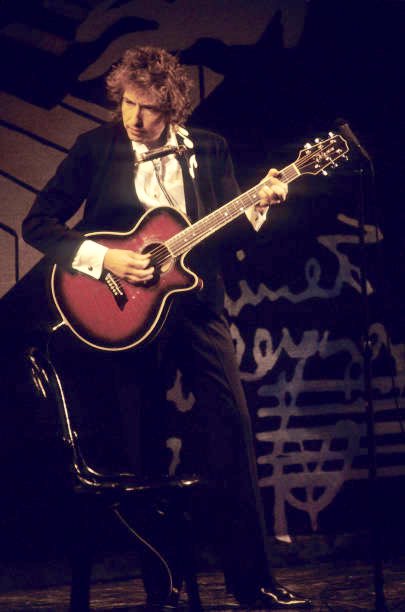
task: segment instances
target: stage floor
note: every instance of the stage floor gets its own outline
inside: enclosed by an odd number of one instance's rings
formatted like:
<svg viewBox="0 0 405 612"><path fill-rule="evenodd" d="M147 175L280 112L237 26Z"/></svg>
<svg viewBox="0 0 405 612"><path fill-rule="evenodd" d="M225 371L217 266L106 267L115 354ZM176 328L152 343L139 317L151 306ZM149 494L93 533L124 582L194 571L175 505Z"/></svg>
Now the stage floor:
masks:
<svg viewBox="0 0 405 612"><path fill-rule="evenodd" d="M290 588L311 598L314 612L354 612L375 610L373 564L339 560L339 562L326 562L299 566L278 568L275 573L280 582ZM91 596L92 609L100 611L119 610L124 611L142 610L144 599L143 587L139 577L122 579L93 581ZM67 584L32 590L27 587L0 593L0 610L10 612L29 610L56 612L68 610L69 587ZM405 560L384 563L384 591L387 608L390 612L405 611ZM216 610L243 609L230 602L226 603L226 595L221 574L216 571L198 573L200 593L204 610ZM184 593L182 597L182 608L187 610L187 597Z"/></svg>

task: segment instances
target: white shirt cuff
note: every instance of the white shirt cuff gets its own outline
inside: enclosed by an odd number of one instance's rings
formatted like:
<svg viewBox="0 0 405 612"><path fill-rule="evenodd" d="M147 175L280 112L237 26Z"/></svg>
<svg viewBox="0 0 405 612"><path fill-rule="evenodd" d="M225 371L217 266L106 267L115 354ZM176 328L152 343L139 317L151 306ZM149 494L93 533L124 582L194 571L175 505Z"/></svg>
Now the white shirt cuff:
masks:
<svg viewBox="0 0 405 612"><path fill-rule="evenodd" d="M244 212L255 230L257 231L261 228L267 217L268 207L262 212L256 209L255 206L251 206Z"/></svg>
<svg viewBox="0 0 405 612"><path fill-rule="evenodd" d="M80 272L88 275L99 280L103 269L103 263L105 255L109 248L90 240L85 240L81 245L76 253L72 263L72 268Z"/></svg>

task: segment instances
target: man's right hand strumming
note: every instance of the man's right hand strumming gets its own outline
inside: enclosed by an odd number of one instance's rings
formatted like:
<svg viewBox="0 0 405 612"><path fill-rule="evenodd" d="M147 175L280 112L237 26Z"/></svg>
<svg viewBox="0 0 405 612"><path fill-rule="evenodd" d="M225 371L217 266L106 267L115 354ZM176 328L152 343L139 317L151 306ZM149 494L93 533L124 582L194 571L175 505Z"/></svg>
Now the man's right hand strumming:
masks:
<svg viewBox="0 0 405 612"><path fill-rule="evenodd" d="M103 267L118 277L132 283L146 282L153 279L154 267L150 266L150 256L145 254L137 253L131 250L115 249L108 249L104 258Z"/></svg>

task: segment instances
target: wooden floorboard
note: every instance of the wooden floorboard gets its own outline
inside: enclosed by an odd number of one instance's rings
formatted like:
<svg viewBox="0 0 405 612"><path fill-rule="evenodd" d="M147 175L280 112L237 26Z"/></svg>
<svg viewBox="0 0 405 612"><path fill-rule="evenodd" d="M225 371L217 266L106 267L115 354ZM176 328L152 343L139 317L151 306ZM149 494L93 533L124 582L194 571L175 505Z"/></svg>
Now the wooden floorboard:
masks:
<svg viewBox="0 0 405 612"><path fill-rule="evenodd" d="M362 562L349 562L339 561L314 564L290 568L283 567L277 570L277 577L284 585L311 598L314 604L313 608L314 612L354 612L375 610L373 566ZM115 610L126 611L143 610L144 594L140 578L100 581L92 584L91 605L93 610L104 611ZM69 589L67 585L36 589L26 589L12 590L0 594L0 611L15 612L26 610L61 612L68 610L69 596ZM198 578L200 593L204 610L216 611L233 609L244 610L227 600L221 573L214 571L199 573ZM384 592L388 610L392 612L405 611L405 560L391 562L384 564ZM182 594L181 604L183 609L187 609L187 596Z"/></svg>

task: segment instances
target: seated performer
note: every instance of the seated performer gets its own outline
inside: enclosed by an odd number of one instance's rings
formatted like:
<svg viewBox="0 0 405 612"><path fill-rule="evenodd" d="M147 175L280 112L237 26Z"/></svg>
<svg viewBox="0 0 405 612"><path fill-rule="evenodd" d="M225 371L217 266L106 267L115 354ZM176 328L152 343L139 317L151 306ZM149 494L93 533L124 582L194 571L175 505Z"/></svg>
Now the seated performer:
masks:
<svg viewBox="0 0 405 612"><path fill-rule="evenodd" d="M115 120L80 136L51 179L36 199L23 224L23 238L63 268L98 279L109 276L140 287L153 286L162 271L151 253L107 246L97 241L97 236L83 237L86 232L129 232L144 213L158 206L172 206L194 222L204 217L240 194L227 144L221 136L201 129L184 128L184 123L191 111L191 81L177 59L161 48L138 47L127 51L107 76L108 95L116 103ZM147 411L161 401L165 391L166 369L173 366L173 354L189 390L194 394L196 415L204 436L204 456L199 467L218 488L223 520L217 533L222 548L227 586L241 604L266 608L308 608L311 602L279 585L271 574L264 516L258 481L251 420L240 380L229 328L224 312L224 287L221 266L223 252L240 236L251 240L265 221L268 206L286 200L287 186L278 177L278 170L271 168L255 202L215 235L209 236L190 253L186 264L204 281L202 290L177 295L161 331L153 340L133 349L108 354L109 360L131 363L121 370L126 382L119 398L127 423L131 422L131 410ZM69 229L65 224L79 208L84 200L85 204L81 229ZM139 433L127 426L128 449L137 444ZM134 451L133 465L140 470L139 453ZM164 154L166 146L182 154ZM141 157L154 152L157 156L151 160ZM132 393L140 393L141 401L134 401Z"/></svg>

